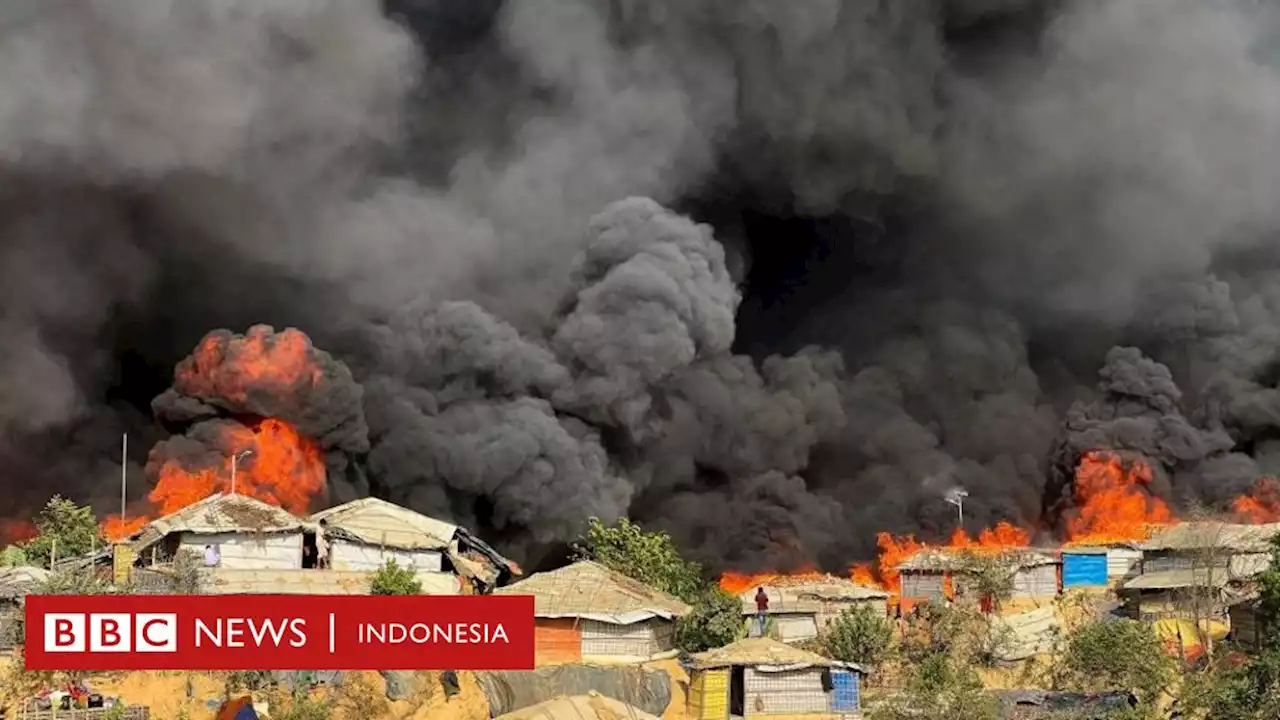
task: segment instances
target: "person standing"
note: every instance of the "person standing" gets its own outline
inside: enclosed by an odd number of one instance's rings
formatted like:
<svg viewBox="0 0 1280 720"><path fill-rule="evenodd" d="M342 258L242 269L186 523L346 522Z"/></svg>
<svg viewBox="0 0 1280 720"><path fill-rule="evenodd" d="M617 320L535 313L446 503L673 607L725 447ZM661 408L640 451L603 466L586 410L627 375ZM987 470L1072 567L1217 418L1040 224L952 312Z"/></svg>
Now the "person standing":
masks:
<svg viewBox="0 0 1280 720"><path fill-rule="evenodd" d="M205 549L204 558L204 563L205 567L215 567L219 564L220 558L216 549L211 545L207 545Z"/></svg>
<svg viewBox="0 0 1280 720"><path fill-rule="evenodd" d="M759 635L761 637L765 636L766 618L769 605L769 598L763 586L759 587L755 596L755 600L757 609L756 617Z"/></svg>

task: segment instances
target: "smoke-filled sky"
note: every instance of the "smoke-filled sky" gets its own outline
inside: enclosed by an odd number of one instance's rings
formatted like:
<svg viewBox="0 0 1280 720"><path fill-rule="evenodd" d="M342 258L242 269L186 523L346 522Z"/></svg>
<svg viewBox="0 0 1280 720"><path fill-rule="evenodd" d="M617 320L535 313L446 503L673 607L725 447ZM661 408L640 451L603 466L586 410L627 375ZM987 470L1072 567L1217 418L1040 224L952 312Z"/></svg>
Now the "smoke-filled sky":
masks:
<svg viewBox="0 0 1280 720"><path fill-rule="evenodd" d="M1001 519L1051 529L1079 453L1104 447L1142 455L1156 468L1155 490L1177 503L1222 503L1280 465L1280 202L1280 81L1274 4L1260 0L521 0L58 0L28 0L0 6L0 480L22 511L59 492L115 509L121 433L130 433L130 494L146 495L148 449L166 437L183 399L170 392L175 367L210 330L296 327L312 338L337 395L290 409L324 436L333 500L370 492L474 527L516 558L536 563L579 532L586 517L629 515L671 532L711 567L751 570L812 560L833 568L870 554L877 530L949 535L955 517L943 494L962 485L971 530Z"/></svg>

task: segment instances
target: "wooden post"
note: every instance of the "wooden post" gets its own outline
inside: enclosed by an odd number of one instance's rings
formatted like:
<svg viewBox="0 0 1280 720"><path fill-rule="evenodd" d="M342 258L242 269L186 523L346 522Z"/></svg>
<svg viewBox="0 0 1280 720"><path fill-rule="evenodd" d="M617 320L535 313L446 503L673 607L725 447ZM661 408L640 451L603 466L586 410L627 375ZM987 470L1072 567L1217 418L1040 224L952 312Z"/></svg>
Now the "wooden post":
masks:
<svg viewBox="0 0 1280 720"><path fill-rule="evenodd" d="M55 537L51 542L51 547L50 570L52 571L56 563L57 553L57 538Z"/></svg>

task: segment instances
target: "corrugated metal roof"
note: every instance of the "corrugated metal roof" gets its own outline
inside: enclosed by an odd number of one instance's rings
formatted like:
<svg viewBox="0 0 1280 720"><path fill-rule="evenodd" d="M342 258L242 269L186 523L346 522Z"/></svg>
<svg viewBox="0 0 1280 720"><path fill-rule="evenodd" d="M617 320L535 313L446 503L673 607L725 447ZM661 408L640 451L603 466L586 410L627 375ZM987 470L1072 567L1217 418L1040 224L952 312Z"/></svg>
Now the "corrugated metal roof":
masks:
<svg viewBox="0 0 1280 720"><path fill-rule="evenodd" d="M1140 547L1145 551L1206 549L1221 548L1239 552L1270 552L1270 539L1280 533L1280 523L1249 525L1216 521L1186 522L1171 526L1155 534Z"/></svg>
<svg viewBox="0 0 1280 720"><path fill-rule="evenodd" d="M580 561L552 571L535 574L523 580L496 590L494 594L505 595L531 595L535 597L535 615L544 618L567 617L586 617L616 624L628 624L653 616L668 618L682 616L691 611L690 607L679 599L592 561Z"/></svg>
<svg viewBox="0 0 1280 720"><path fill-rule="evenodd" d="M1214 568L1211 573L1209 568L1196 568L1198 569L1175 570L1147 573L1137 576L1123 585L1124 590L1172 589L1199 586L1203 586L1211 582L1216 587L1224 587L1229 581L1228 572L1223 568Z"/></svg>
<svg viewBox="0 0 1280 720"><path fill-rule="evenodd" d="M973 551L944 548L929 548L910 555L897 566L900 570L960 571L965 569L974 555L990 556L999 558L1013 568L1027 568L1061 563L1060 559L1053 552L1024 549L1012 549L986 554Z"/></svg>
<svg viewBox="0 0 1280 720"><path fill-rule="evenodd" d="M307 569L271 570L216 568L201 571L202 588L206 594L304 594L327 595L369 595L372 572ZM460 591L457 577L448 573L420 573L416 576L422 584L424 595L454 595Z"/></svg>
<svg viewBox="0 0 1280 720"><path fill-rule="evenodd" d="M316 513L310 519L326 528L338 530L364 543L402 549L447 549L459 526L429 517L378 498L366 497Z"/></svg>
<svg viewBox="0 0 1280 720"><path fill-rule="evenodd" d="M0 568L0 598L11 599L23 597L39 588L52 575L49 571L41 568L28 566L18 566L12 567Z"/></svg>
<svg viewBox="0 0 1280 720"><path fill-rule="evenodd" d="M268 533L298 531L309 525L305 521L280 508L246 495L221 493L207 498L149 523L131 537L136 550L142 550L171 534L186 532L205 534L236 532L259 532Z"/></svg>
<svg viewBox="0 0 1280 720"><path fill-rule="evenodd" d="M709 650L705 652L692 655L690 665L693 669L702 670L738 665L765 666L796 666L797 669L810 666L823 667L843 667L865 672L864 668L855 664L835 661L805 650L765 637L749 637L726 646Z"/></svg>

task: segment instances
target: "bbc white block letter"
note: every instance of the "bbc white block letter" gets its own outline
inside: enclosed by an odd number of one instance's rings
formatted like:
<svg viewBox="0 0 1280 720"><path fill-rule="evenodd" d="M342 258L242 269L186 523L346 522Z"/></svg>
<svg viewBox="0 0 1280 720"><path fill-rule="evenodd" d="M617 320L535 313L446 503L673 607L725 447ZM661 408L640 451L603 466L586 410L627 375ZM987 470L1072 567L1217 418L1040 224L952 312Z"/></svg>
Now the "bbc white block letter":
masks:
<svg viewBox="0 0 1280 720"><path fill-rule="evenodd" d="M139 613L134 616L134 625L136 633L135 648L137 652L177 652L177 613Z"/></svg>
<svg viewBox="0 0 1280 720"><path fill-rule="evenodd" d="M91 652L129 652L131 648L131 615L126 613L96 613L90 615L89 634L89 648Z"/></svg>
<svg viewBox="0 0 1280 720"><path fill-rule="evenodd" d="M49 613L44 616L44 652L84 652L86 648L86 618L84 614Z"/></svg>

